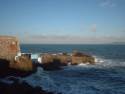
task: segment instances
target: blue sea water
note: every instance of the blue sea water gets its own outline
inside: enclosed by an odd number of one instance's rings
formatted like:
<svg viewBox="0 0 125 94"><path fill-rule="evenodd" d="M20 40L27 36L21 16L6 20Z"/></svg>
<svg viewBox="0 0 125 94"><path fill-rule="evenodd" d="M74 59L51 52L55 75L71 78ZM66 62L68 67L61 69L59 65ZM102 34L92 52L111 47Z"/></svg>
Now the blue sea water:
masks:
<svg viewBox="0 0 125 94"><path fill-rule="evenodd" d="M21 45L21 51L35 54L49 52L54 52L52 53L59 52L66 52L70 53L74 50L76 50L89 54L93 55L96 59L97 64L95 65L86 65L68 66L64 67L63 70L55 71L45 71L40 67L39 66L37 72L27 77L23 78L23 79L31 85L34 86L40 86L44 89L50 91L52 91L56 93L69 94L125 94L125 45L63 45L65 44L61 45L43 44L41 45L39 45L25 44Z"/></svg>

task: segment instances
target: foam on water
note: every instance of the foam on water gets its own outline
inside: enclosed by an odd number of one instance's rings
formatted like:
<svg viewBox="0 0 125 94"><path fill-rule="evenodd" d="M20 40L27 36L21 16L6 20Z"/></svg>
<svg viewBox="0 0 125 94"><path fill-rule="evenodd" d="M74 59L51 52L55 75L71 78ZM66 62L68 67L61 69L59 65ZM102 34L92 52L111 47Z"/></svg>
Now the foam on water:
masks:
<svg viewBox="0 0 125 94"><path fill-rule="evenodd" d="M37 59L39 55L38 53L34 54L31 54L31 59Z"/></svg>

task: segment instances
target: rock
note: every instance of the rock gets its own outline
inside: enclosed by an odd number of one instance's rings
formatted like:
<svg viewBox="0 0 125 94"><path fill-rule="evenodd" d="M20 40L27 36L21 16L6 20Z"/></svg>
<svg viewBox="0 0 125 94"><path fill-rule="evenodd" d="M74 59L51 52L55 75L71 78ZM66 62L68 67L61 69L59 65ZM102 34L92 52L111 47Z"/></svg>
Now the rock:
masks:
<svg viewBox="0 0 125 94"><path fill-rule="evenodd" d="M21 71L31 71L33 68L31 58L31 54L26 53L18 55L19 52L20 54L20 49L19 42L17 38L12 36L0 36L0 59L3 59L9 61L9 68L15 69ZM2 63L6 63L4 62L2 61Z"/></svg>
<svg viewBox="0 0 125 94"><path fill-rule="evenodd" d="M42 57L42 64L45 64L48 63L46 64L51 63L53 62L53 56L50 54L43 54Z"/></svg>
<svg viewBox="0 0 125 94"><path fill-rule="evenodd" d="M8 73L9 65L10 62L8 60L4 59L0 59L0 77L4 76Z"/></svg>
<svg viewBox="0 0 125 94"><path fill-rule="evenodd" d="M31 53L21 53L21 56L28 57L26 58L31 59Z"/></svg>
<svg viewBox="0 0 125 94"><path fill-rule="evenodd" d="M67 63L63 61L65 61L65 57L63 56L62 56L55 54L43 54L42 57L42 65L44 70L57 70L61 69L61 66L65 64Z"/></svg>
<svg viewBox="0 0 125 94"><path fill-rule="evenodd" d="M30 69L30 70L28 70L27 69L25 70L20 68L21 66L19 66L19 64L16 65L14 64L12 68L10 67L10 61L4 59L0 59L0 78L3 78L3 77L8 77L8 76L16 76L17 77L18 76L18 77L25 77L37 71L34 67L33 70ZM12 64L12 63L11 63ZM17 66L18 65L18 66Z"/></svg>
<svg viewBox="0 0 125 94"><path fill-rule="evenodd" d="M61 63L59 59L54 58L52 62L44 63L42 65L43 69L46 70L60 70L61 68Z"/></svg>
<svg viewBox="0 0 125 94"><path fill-rule="evenodd" d="M12 36L0 36L0 59L5 59L11 61L12 60L13 61L18 52L20 52L19 42L17 38Z"/></svg>
<svg viewBox="0 0 125 94"><path fill-rule="evenodd" d="M23 71L32 71L33 70L33 66L32 61L30 58L25 55L17 57L15 61L10 63L10 68L12 68L17 69Z"/></svg>
<svg viewBox="0 0 125 94"><path fill-rule="evenodd" d="M8 84L1 81L0 82L0 94L55 94L53 92L49 92L44 90L40 87L36 86L38 87L33 87L31 86L27 83L23 81L24 82L21 82L17 79L13 79L14 82L12 84Z"/></svg>
<svg viewBox="0 0 125 94"><path fill-rule="evenodd" d="M94 57L93 57L89 55L84 54L80 52L75 52L77 51L73 52L72 57L71 55L72 60L71 64L74 65L81 64L79 63L84 63L95 64L95 60Z"/></svg>
<svg viewBox="0 0 125 94"><path fill-rule="evenodd" d="M61 53L63 54L57 54L57 57L55 57L59 59L62 66L64 66L68 65L69 62L71 62L71 57L68 55L64 53L65 54Z"/></svg>
<svg viewBox="0 0 125 94"><path fill-rule="evenodd" d="M41 57L42 63L41 63L44 69L47 70L55 70L63 68L61 67L64 66L68 65L68 63L72 63L70 64L75 65L82 63L96 64L95 63L94 57L93 57L89 55L84 54L80 52L76 52L75 50L72 55L62 54L64 53L60 54L43 54Z"/></svg>

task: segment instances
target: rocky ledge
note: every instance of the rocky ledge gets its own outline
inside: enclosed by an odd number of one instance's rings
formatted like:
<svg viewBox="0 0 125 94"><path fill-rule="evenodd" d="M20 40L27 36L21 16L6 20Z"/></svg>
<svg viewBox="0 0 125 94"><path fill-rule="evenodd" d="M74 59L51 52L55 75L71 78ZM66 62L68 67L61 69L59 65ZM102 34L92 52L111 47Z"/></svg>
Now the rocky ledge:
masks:
<svg viewBox="0 0 125 94"><path fill-rule="evenodd" d="M64 53L58 54L59 53L55 54L51 54L47 53L43 54L40 58L41 58L40 62L41 60L40 64L43 68L45 70L55 70L62 69L62 66L66 66L70 64L71 65L77 65L82 63L87 64L95 64L96 62L95 63L95 58L93 56L89 55L76 51L73 52L73 53L69 55L69 54Z"/></svg>

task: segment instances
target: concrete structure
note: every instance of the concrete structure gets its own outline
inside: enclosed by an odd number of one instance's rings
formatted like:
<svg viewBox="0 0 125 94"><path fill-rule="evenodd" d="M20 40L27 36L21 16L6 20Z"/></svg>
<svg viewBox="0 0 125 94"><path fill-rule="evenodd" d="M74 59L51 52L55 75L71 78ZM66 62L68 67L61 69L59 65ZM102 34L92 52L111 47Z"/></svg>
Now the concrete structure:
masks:
<svg viewBox="0 0 125 94"><path fill-rule="evenodd" d="M17 38L16 37L8 36L0 36L0 59L3 59L10 60L14 59L18 52L20 52L19 42Z"/></svg>

